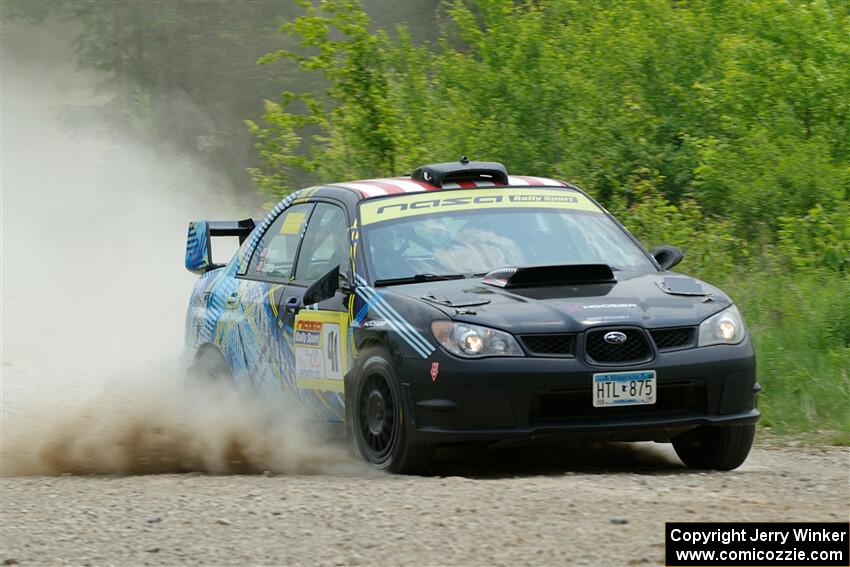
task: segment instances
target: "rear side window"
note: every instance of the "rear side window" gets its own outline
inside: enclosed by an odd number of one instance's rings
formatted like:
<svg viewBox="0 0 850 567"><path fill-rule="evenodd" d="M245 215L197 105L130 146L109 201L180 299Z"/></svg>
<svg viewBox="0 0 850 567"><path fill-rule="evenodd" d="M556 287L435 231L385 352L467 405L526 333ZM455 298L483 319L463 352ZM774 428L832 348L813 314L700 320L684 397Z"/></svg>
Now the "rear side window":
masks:
<svg viewBox="0 0 850 567"><path fill-rule="evenodd" d="M248 270L248 274L260 277L289 280L303 231L314 205L306 203L292 206L284 211L270 226L259 242L253 254Z"/></svg>

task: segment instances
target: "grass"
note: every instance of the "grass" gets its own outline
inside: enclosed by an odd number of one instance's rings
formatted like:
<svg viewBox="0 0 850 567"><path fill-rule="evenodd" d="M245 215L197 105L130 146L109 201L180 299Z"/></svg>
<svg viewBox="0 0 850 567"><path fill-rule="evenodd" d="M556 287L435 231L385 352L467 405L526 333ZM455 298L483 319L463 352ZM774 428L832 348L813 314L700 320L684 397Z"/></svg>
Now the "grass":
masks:
<svg viewBox="0 0 850 567"><path fill-rule="evenodd" d="M730 294L739 306L751 331L757 354L758 376L763 388L759 403L763 414L761 425L778 434L808 434L836 445L850 445L850 276L831 272L799 274L746 272L738 274L720 286Z"/></svg>

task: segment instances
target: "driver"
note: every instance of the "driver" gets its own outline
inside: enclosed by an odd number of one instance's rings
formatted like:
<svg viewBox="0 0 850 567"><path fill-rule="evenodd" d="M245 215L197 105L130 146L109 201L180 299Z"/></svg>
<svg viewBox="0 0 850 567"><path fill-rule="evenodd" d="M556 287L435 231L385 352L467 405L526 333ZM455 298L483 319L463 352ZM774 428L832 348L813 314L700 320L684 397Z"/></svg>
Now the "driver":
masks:
<svg viewBox="0 0 850 567"><path fill-rule="evenodd" d="M375 279L391 279L411 276L415 273L411 268L401 253L401 239L395 227L387 227L386 235L381 234L382 238L369 238L369 247Z"/></svg>

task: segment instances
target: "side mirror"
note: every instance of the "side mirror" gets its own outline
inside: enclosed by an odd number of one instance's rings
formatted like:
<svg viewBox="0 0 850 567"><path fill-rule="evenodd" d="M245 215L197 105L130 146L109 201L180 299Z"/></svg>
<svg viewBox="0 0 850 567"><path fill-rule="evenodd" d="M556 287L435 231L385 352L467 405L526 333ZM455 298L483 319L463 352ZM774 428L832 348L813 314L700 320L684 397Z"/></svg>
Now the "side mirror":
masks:
<svg viewBox="0 0 850 567"><path fill-rule="evenodd" d="M311 305L333 297L337 291L341 288L340 282L341 278L338 264L319 278L308 287L303 296L303 306Z"/></svg>
<svg viewBox="0 0 850 567"><path fill-rule="evenodd" d="M339 290L346 294L350 294L354 293L354 288L349 280L347 275L343 273L339 273Z"/></svg>
<svg viewBox="0 0 850 567"><path fill-rule="evenodd" d="M683 252L678 247L667 245L657 246L652 252L652 255L659 265L664 270L668 270L680 263L684 256Z"/></svg>

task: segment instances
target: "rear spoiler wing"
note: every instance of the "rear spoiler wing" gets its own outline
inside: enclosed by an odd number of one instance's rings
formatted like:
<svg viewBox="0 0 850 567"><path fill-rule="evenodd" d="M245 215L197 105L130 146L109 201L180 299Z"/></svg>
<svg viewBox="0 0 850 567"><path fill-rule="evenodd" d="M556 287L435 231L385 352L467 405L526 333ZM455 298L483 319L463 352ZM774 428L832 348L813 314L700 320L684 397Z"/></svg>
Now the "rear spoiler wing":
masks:
<svg viewBox="0 0 850 567"><path fill-rule="evenodd" d="M199 275L223 265L212 263L211 244L211 237L226 236L239 238L240 245L244 242L256 226L254 219L245 219L236 221L208 221L204 220L189 222L186 248L185 265L186 269Z"/></svg>
<svg viewBox="0 0 850 567"><path fill-rule="evenodd" d="M210 236L238 236L241 245L256 225L254 219L246 219L237 221L207 221L210 231Z"/></svg>

